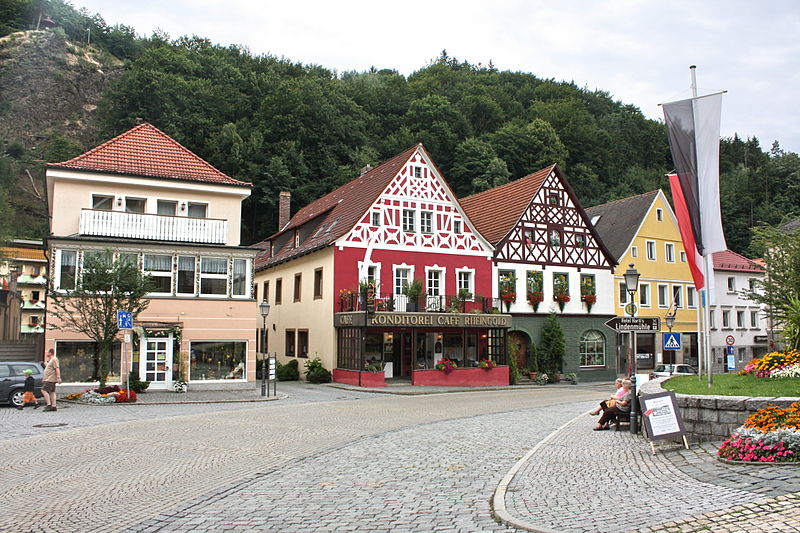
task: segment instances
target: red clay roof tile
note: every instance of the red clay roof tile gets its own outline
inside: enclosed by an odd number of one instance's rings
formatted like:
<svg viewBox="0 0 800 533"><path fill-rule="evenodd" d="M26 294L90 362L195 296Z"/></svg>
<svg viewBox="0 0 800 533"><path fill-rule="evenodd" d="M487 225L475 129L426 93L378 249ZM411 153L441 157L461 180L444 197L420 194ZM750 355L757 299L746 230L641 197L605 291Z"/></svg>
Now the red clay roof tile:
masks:
<svg viewBox="0 0 800 533"><path fill-rule="evenodd" d="M764 273L764 268L756 262L745 257L730 250L726 250L713 253L714 270L739 271L745 271L759 273Z"/></svg>
<svg viewBox="0 0 800 533"><path fill-rule="evenodd" d="M252 184L234 179L221 172L173 139L149 123L143 123L112 139L70 160L58 163L50 163L46 166L52 167L130 175L204 182L217 184L252 187Z"/></svg>

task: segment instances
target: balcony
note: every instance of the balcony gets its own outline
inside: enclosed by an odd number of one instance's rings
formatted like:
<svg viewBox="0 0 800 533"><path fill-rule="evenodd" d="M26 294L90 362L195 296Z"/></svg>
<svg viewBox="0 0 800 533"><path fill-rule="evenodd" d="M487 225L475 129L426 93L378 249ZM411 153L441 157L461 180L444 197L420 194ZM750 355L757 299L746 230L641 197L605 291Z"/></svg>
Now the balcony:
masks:
<svg viewBox="0 0 800 533"><path fill-rule="evenodd" d="M225 245L227 241L227 220L219 219L184 217L150 214L132 213L116 211L81 209L79 232L82 235L139 239Z"/></svg>
<svg viewBox="0 0 800 533"><path fill-rule="evenodd" d="M497 298L491 298L479 296L472 299L464 299L454 295L422 295L414 301L404 294L385 293L376 296L375 310L379 312L415 312L454 313L497 313L500 309L501 300ZM364 311L363 301L355 291L340 291L337 312L343 312Z"/></svg>

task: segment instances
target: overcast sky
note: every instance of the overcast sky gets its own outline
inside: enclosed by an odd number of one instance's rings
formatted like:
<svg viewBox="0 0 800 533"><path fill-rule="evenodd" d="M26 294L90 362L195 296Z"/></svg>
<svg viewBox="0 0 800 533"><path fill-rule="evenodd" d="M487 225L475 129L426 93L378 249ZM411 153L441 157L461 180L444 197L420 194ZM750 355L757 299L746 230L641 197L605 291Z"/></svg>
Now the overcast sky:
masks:
<svg viewBox="0 0 800 533"><path fill-rule="evenodd" d="M75 5L101 14L108 24L122 23L147 36L158 27L174 38L195 34L222 45L241 44L255 54L267 54L341 71L389 68L407 75L425 66L444 49L457 59L486 65L491 59L497 69L530 72L541 78L571 81L584 88L608 91L614 99L637 106L650 118L664 118L657 104L691 96L689 66L696 64L699 93L728 90L723 100L722 136L757 137L766 151L777 138L784 150L800 151L800 3L796 0L765 1L615 1L561 0L557 1L489 0L371 2L351 0L329 1L305 0L284 1L224 0L72 0Z"/></svg>

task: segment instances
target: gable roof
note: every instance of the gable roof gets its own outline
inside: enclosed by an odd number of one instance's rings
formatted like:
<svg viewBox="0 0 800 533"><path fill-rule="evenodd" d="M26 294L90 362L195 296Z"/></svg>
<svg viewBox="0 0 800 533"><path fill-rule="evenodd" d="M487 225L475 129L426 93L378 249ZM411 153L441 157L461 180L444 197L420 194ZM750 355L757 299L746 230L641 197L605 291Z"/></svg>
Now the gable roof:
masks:
<svg viewBox="0 0 800 533"><path fill-rule="evenodd" d="M70 160L58 163L47 163L48 167L148 177L193 181L217 184L252 187L251 183L240 181L226 175L149 123L142 123L110 140Z"/></svg>
<svg viewBox="0 0 800 533"><path fill-rule="evenodd" d="M764 273L764 268L756 262L730 250L726 250L713 253L714 270L751 272L760 273Z"/></svg>
<svg viewBox="0 0 800 533"><path fill-rule="evenodd" d="M524 211L538 192L545 180L557 166L553 165L529 175L491 189L460 199L459 202L470 220L487 241L495 245L501 241L516 225Z"/></svg>
<svg viewBox="0 0 800 533"><path fill-rule="evenodd" d="M599 217L594 226L603 242L612 254L617 263L627 250L660 190L650 192L606 203L585 209L587 216L592 220Z"/></svg>
<svg viewBox="0 0 800 533"><path fill-rule="evenodd" d="M299 210L290 220L286 226L262 242L252 245L266 250L257 256L255 263L256 271L317 250L333 243L352 229L364 214L397 175L412 156L419 151L424 154L424 146L417 144ZM293 248L293 230L304 231L309 233L297 248ZM275 241L279 244L271 257L266 241Z"/></svg>

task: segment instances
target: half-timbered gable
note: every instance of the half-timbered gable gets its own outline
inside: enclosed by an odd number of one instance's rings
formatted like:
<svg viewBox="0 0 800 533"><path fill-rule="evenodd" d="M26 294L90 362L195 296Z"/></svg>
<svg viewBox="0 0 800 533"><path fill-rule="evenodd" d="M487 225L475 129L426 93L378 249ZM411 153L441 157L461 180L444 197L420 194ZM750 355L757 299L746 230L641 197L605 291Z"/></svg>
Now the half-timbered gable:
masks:
<svg viewBox="0 0 800 533"><path fill-rule="evenodd" d="M409 251L432 252L450 254L491 253L492 248L473 228L463 213L452 191L420 145L373 203L362 215L348 234L337 241L338 246L346 246Z"/></svg>
<svg viewBox="0 0 800 533"><path fill-rule="evenodd" d="M542 265L566 265L578 267L611 268L612 263L604 252L601 242L594 233L582 209L574 200L572 194L553 167L517 223L499 244L496 255L497 260L513 262L534 263Z"/></svg>

